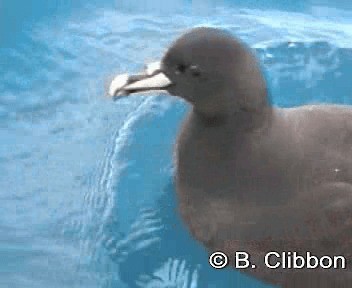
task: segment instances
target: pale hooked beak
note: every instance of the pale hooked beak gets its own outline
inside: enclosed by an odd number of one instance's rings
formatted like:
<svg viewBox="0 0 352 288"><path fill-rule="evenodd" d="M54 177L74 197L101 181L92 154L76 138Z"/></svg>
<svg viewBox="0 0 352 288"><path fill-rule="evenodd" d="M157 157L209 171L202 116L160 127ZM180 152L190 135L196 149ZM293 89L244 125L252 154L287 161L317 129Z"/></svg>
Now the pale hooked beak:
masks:
<svg viewBox="0 0 352 288"><path fill-rule="evenodd" d="M148 93L163 90L165 90L173 84L170 80L162 71L160 62L154 62L146 66L145 70L143 73L131 75L127 74L121 74L115 77L111 82L109 88L109 95L115 100L128 95L136 93Z"/></svg>

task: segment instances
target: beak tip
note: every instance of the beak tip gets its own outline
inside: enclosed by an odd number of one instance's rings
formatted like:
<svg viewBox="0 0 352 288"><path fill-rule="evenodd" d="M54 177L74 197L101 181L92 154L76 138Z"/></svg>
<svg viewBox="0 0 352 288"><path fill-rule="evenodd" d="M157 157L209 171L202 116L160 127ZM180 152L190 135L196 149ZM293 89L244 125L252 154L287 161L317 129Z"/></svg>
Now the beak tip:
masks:
<svg viewBox="0 0 352 288"><path fill-rule="evenodd" d="M123 94L120 92L123 92L122 88L128 84L129 75L127 74L123 74L116 76L110 83L110 84L108 88L108 95L112 98L114 99L115 98L121 94Z"/></svg>

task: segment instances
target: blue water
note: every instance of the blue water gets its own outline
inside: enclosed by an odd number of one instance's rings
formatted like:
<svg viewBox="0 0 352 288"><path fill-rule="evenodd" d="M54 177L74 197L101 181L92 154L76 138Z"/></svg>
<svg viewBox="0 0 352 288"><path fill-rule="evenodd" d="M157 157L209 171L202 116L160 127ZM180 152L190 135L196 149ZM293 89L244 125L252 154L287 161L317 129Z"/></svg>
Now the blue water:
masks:
<svg viewBox="0 0 352 288"><path fill-rule="evenodd" d="M230 287L263 288L268 286L231 269L213 270L207 263L207 252L190 235L178 216L172 180L172 150L178 128L189 107L181 101L161 95L153 97L131 97L114 104L104 96L106 85L114 74L138 70L148 61L157 60L170 42L183 30L198 25L221 27L240 37L258 52L269 83L273 104L281 106L292 106L307 103L327 102L352 104L351 84L352 68L352 5L349 0L334 2L325 0L297 1L189 1L183 0L161 1L92 1L39 1L0 0L0 260L0 287L40 288L55 287L172 287L183 288Z"/></svg>

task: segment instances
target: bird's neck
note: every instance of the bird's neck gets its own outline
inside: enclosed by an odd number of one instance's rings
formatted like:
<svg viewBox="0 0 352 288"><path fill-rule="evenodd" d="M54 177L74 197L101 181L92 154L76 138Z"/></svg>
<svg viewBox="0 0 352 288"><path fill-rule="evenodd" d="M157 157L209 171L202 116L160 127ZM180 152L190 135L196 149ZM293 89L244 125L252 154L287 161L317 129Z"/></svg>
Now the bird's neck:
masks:
<svg viewBox="0 0 352 288"><path fill-rule="evenodd" d="M202 126L210 129L218 127L222 127L224 128L228 127L232 130L243 131L248 131L257 130L266 127L270 124L273 117L273 108L268 105L263 105L262 107L254 109L241 109L232 113L224 114L215 114L211 115L202 113L193 108L192 113L195 121Z"/></svg>

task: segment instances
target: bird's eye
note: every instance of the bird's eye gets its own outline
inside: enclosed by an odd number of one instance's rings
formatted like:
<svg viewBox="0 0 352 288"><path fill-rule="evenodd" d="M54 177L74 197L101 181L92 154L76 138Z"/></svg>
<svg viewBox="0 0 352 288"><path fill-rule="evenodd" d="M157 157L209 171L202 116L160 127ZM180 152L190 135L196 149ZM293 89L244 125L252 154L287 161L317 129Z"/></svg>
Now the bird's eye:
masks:
<svg viewBox="0 0 352 288"><path fill-rule="evenodd" d="M180 64L176 66L175 74L176 72L176 74L180 74L184 73L186 69L186 65L182 64Z"/></svg>
<svg viewBox="0 0 352 288"><path fill-rule="evenodd" d="M194 65L193 64L190 68L190 69L192 76L197 77L199 77L201 74L201 72L198 66Z"/></svg>

